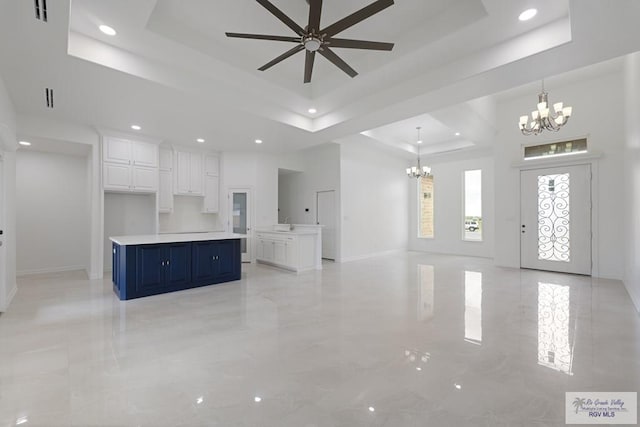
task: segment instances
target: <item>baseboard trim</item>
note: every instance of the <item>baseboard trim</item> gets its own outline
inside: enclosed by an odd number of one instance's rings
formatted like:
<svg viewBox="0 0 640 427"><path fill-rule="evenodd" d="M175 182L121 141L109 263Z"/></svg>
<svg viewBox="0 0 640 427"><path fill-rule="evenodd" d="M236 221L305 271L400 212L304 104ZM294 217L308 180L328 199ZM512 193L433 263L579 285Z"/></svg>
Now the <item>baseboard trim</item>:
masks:
<svg viewBox="0 0 640 427"><path fill-rule="evenodd" d="M368 254L360 255L349 257L342 257L339 262L341 263L350 262L368 259L370 258L374 258L382 256L396 254L400 253L407 252L407 249L397 249L379 252Z"/></svg>
<svg viewBox="0 0 640 427"><path fill-rule="evenodd" d="M632 302L637 312L640 313L640 296L638 296L634 291L633 293L633 288L629 285L627 285L627 281L623 280L623 284L626 290L629 295Z"/></svg>
<svg viewBox="0 0 640 427"><path fill-rule="evenodd" d="M6 312L15 296L17 293L17 285L14 283L12 290L8 293L6 302L4 307L0 307L0 313L5 312Z"/></svg>
<svg viewBox="0 0 640 427"><path fill-rule="evenodd" d="M54 273L72 271L76 271L80 270L82 271L86 271L86 267L82 265L76 266L70 266L50 268L37 269L25 270L21 270L17 271L16 276L20 277L23 276L39 274Z"/></svg>

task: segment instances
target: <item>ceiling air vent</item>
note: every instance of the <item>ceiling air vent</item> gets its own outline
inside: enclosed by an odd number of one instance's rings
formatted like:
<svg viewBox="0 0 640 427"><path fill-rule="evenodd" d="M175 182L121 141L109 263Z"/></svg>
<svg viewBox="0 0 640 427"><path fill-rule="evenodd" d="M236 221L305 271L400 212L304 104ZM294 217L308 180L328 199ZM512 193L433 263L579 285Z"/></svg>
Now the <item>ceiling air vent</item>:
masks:
<svg viewBox="0 0 640 427"><path fill-rule="evenodd" d="M53 89L47 88L45 88L45 95L46 107L49 108L53 109L54 107L54 96Z"/></svg>
<svg viewBox="0 0 640 427"><path fill-rule="evenodd" d="M47 4L47 0L34 0L35 15L36 19L46 22L48 21Z"/></svg>

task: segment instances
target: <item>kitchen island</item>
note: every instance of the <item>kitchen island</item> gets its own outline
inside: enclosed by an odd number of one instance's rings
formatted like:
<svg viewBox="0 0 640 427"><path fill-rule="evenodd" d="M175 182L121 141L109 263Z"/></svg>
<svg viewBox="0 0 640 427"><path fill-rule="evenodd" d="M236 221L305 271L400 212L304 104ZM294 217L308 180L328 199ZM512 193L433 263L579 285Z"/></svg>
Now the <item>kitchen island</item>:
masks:
<svg viewBox="0 0 640 427"><path fill-rule="evenodd" d="M224 232L213 232L209 233L191 233L161 234L111 237L113 266L112 273L113 288L120 300L125 300L237 280L241 277L240 239L246 235Z"/></svg>

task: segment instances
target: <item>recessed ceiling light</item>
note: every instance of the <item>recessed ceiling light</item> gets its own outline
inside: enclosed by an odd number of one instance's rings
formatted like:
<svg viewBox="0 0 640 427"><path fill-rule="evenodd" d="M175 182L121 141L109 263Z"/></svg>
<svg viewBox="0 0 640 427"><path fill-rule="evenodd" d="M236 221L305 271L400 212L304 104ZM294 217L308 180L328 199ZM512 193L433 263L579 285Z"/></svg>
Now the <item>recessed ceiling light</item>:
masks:
<svg viewBox="0 0 640 427"><path fill-rule="evenodd" d="M460 136L461 135L460 132L456 132L455 135L456 136Z"/></svg>
<svg viewBox="0 0 640 427"><path fill-rule="evenodd" d="M422 140L418 140L417 143L417 144L421 144L424 142Z"/></svg>
<svg viewBox="0 0 640 427"><path fill-rule="evenodd" d="M310 114L313 114L317 113L317 109L315 108L309 108L308 111Z"/></svg>
<svg viewBox="0 0 640 427"><path fill-rule="evenodd" d="M536 8L532 8L524 11L519 15L519 20L522 21L526 21L531 19L536 16L537 12L538 12Z"/></svg>
<svg viewBox="0 0 640 427"><path fill-rule="evenodd" d="M196 141L199 143L204 143L205 141L206 140L202 138L198 138Z"/></svg>
<svg viewBox="0 0 640 427"><path fill-rule="evenodd" d="M375 410L375 408L371 406L367 409L371 412L374 412Z"/></svg>
<svg viewBox="0 0 640 427"><path fill-rule="evenodd" d="M258 396L257 396L255 397L254 398L254 402L258 403L261 402L262 398Z"/></svg>
<svg viewBox="0 0 640 427"><path fill-rule="evenodd" d="M107 35L112 36L114 36L118 33L113 28L107 25L100 25L99 27L100 31Z"/></svg>
<svg viewBox="0 0 640 427"><path fill-rule="evenodd" d="M19 141L19 144L23 146L30 146L32 145L31 142L25 141Z"/></svg>
<svg viewBox="0 0 640 427"><path fill-rule="evenodd" d="M140 129L141 131L141 126L137 125L131 125L131 129L139 131Z"/></svg>
<svg viewBox="0 0 640 427"><path fill-rule="evenodd" d="M257 144L261 144L264 142L260 139L256 139L255 142Z"/></svg>

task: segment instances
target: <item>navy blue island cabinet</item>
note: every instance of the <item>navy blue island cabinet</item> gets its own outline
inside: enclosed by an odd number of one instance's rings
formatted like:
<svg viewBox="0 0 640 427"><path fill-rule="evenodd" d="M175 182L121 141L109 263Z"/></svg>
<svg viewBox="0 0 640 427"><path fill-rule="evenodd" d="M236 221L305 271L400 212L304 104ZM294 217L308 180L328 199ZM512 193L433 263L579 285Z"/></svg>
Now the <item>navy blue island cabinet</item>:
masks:
<svg viewBox="0 0 640 427"><path fill-rule="evenodd" d="M241 277L240 238L197 241L186 241L166 243L122 244L112 238L112 255L113 267L112 274L113 288L120 300L125 300L237 280ZM138 239L142 242L150 239ZM135 242L135 239L128 239Z"/></svg>

